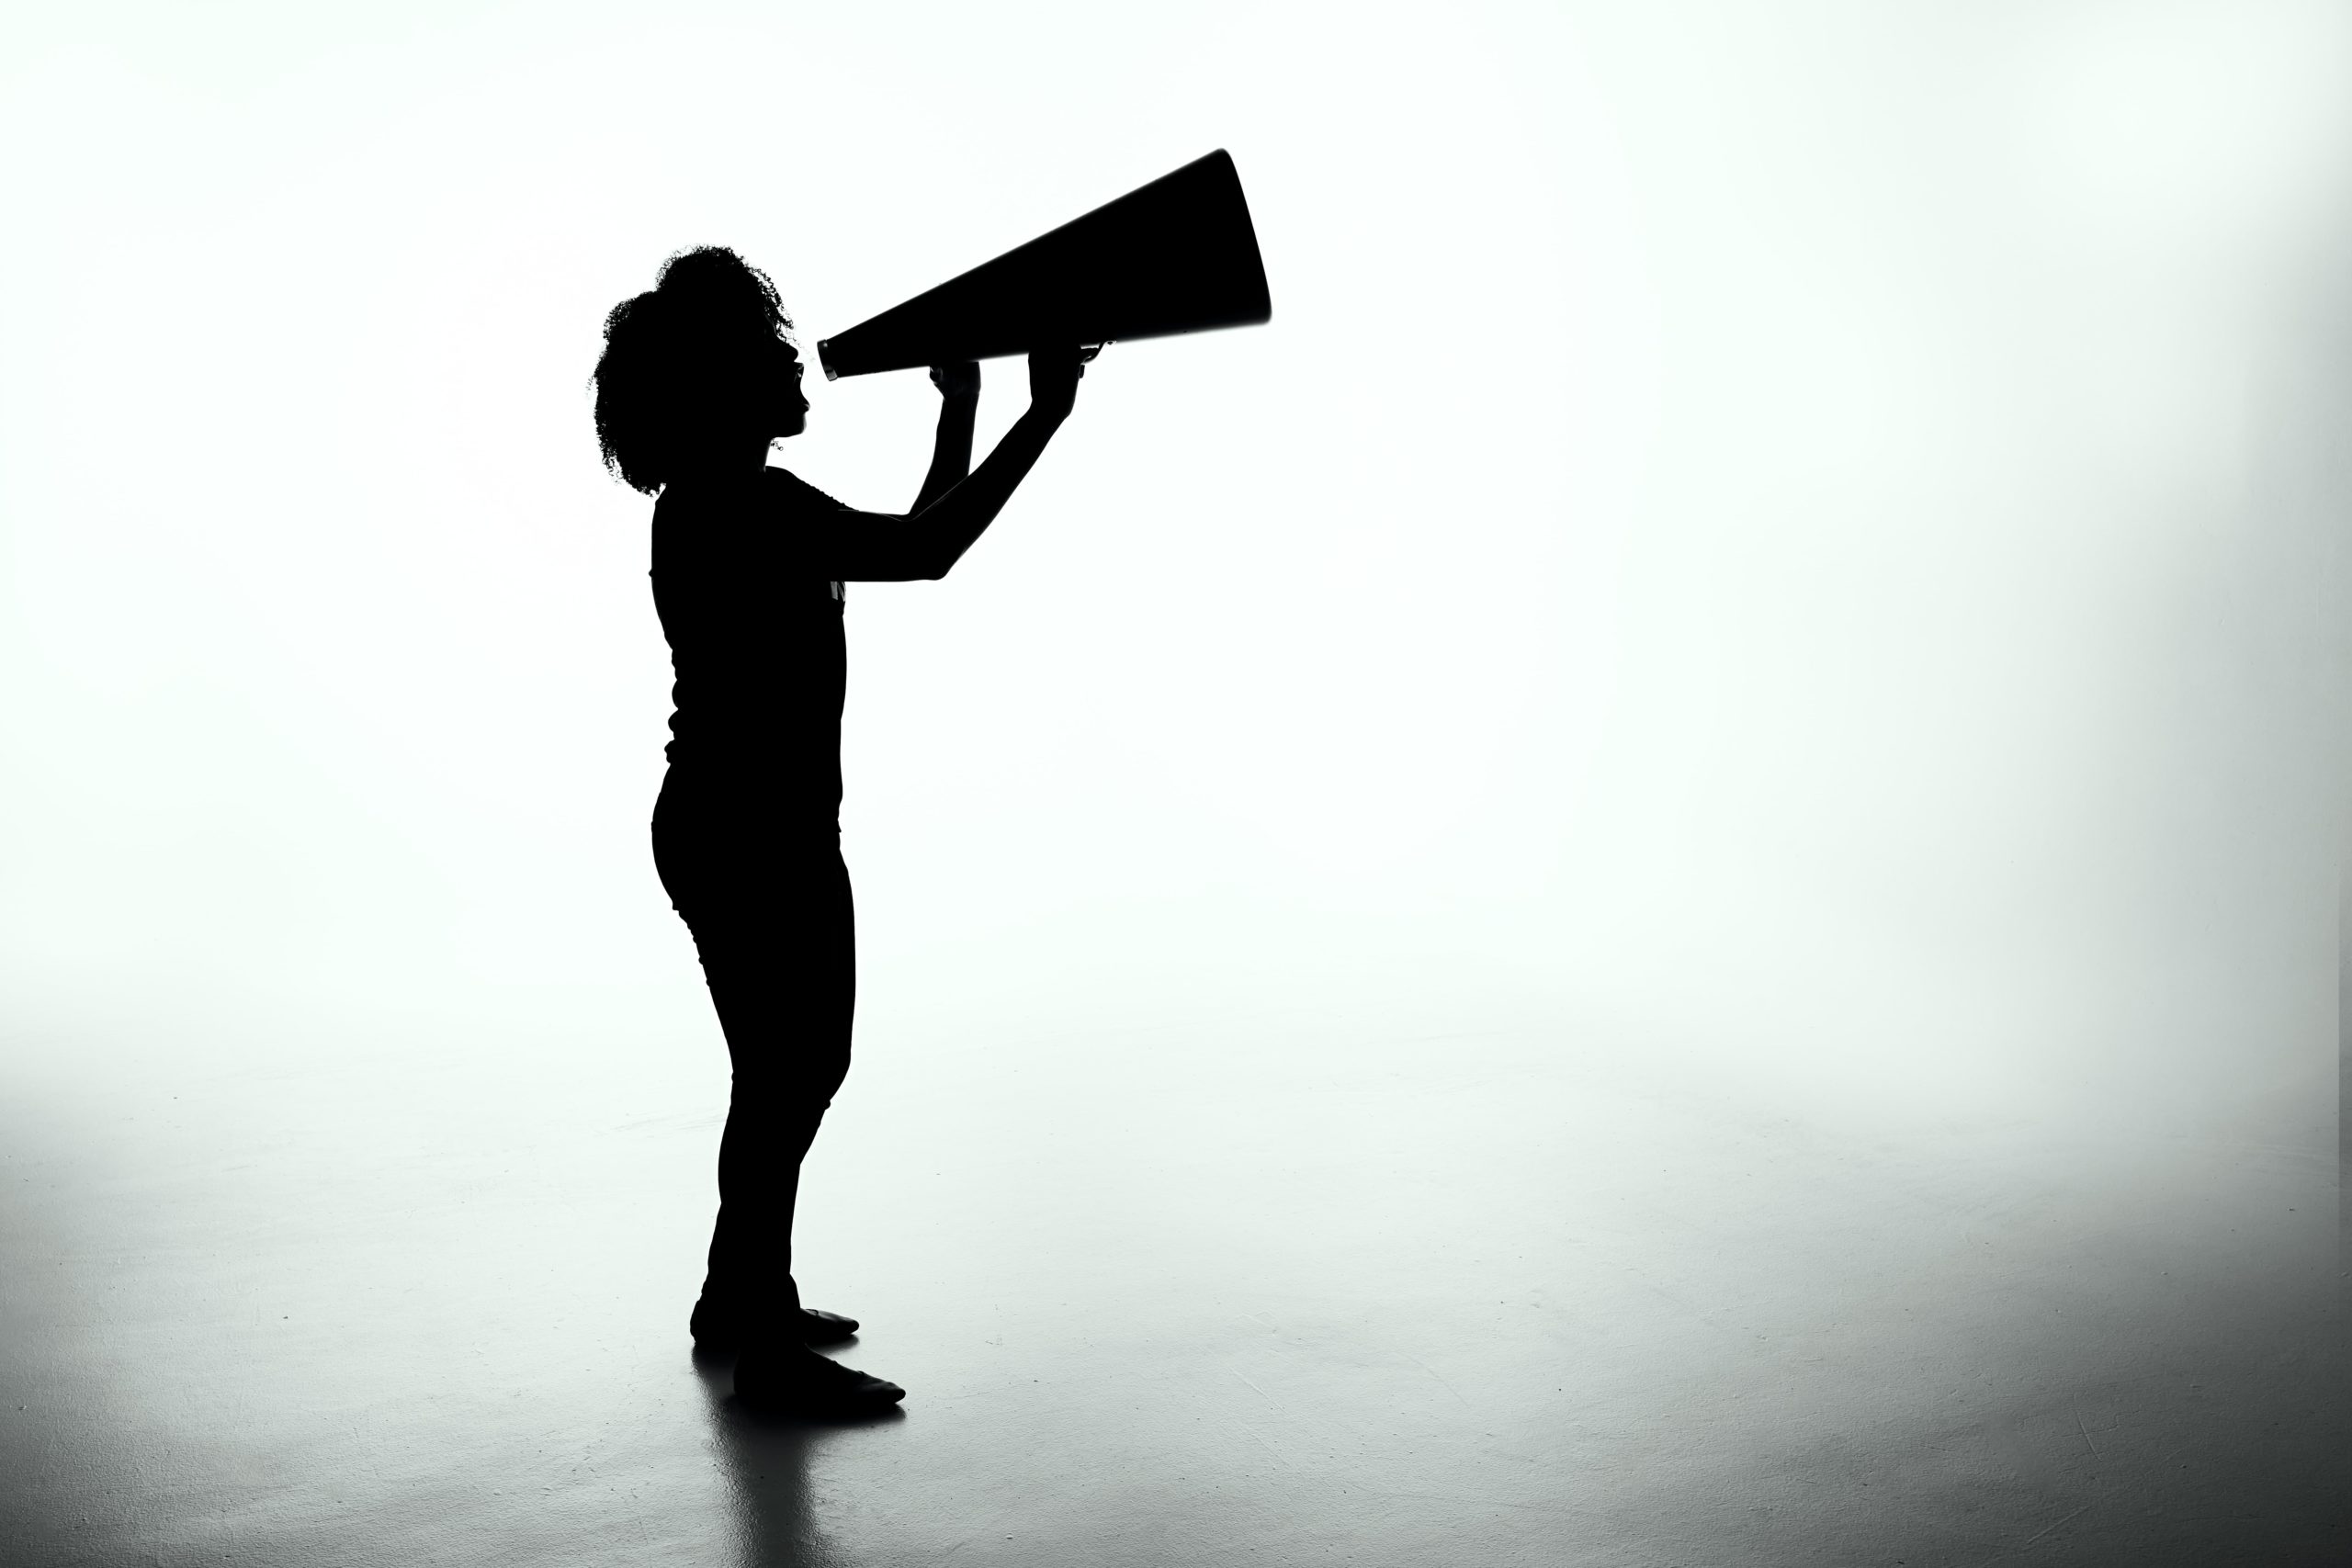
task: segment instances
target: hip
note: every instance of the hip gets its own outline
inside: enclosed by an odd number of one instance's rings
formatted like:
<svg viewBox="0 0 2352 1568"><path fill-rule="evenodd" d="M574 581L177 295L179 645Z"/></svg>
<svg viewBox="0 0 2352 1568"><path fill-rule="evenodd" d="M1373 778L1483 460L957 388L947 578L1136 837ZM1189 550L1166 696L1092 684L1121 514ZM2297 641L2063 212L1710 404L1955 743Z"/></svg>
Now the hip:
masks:
<svg viewBox="0 0 2352 1568"><path fill-rule="evenodd" d="M794 891L822 892L847 879L842 857L836 800L794 797L777 791L698 785L678 779L674 772L658 796L650 828L657 872L674 906L684 911L717 900L733 904L764 887L770 897L789 897Z"/></svg>

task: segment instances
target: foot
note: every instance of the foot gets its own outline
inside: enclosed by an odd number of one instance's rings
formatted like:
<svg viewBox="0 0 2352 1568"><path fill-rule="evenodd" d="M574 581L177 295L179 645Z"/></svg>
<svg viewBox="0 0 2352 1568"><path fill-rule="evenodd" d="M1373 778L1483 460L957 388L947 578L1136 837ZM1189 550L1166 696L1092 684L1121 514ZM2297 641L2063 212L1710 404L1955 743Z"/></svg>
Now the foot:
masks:
<svg viewBox="0 0 2352 1568"><path fill-rule="evenodd" d="M707 1297L698 1302L690 1319L690 1332L698 1349L721 1351L735 1349L761 1327L758 1314L744 1312ZM779 1327L786 1336L809 1345L841 1343L854 1337L860 1325L855 1319L827 1311L802 1308L787 1314Z"/></svg>
<svg viewBox="0 0 2352 1568"><path fill-rule="evenodd" d="M803 1308L796 1314L797 1337L805 1346L840 1343L854 1337L860 1326L857 1320L827 1311Z"/></svg>
<svg viewBox="0 0 2352 1568"><path fill-rule="evenodd" d="M840 1418L884 1414L905 1398L905 1390L895 1383L861 1372L800 1346L786 1343L749 1348L739 1358L734 1375L735 1395L747 1405L776 1414Z"/></svg>

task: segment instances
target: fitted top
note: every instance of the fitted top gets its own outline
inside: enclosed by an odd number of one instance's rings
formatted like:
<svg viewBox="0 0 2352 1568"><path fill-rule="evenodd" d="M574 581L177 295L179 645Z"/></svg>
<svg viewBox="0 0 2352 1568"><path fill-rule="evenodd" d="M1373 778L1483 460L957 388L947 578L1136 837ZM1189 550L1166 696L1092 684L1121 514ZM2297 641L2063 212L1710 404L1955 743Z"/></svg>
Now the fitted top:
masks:
<svg viewBox="0 0 2352 1568"><path fill-rule="evenodd" d="M650 575L656 609L672 651L673 683L669 786L714 809L740 808L790 825L833 829L841 800L840 729L845 687L844 587L806 557L816 522L848 508L782 468L768 468L754 478L666 486L653 510Z"/></svg>

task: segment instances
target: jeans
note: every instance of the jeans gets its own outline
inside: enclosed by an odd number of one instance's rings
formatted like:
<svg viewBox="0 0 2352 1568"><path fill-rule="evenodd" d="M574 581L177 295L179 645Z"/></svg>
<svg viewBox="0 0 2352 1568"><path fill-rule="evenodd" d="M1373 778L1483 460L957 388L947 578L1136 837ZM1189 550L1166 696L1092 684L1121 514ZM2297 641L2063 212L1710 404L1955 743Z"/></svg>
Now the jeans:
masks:
<svg viewBox="0 0 2352 1568"><path fill-rule="evenodd" d="M683 788L673 776L656 806L651 834L657 872L694 939L730 1056L733 1081L718 1170L719 1207L708 1256L704 1297L754 1310L797 1310L800 1303L792 1273L791 1234L800 1165L848 1068L855 991L854 910L850 883L833 824L808 832Z"/></svg>

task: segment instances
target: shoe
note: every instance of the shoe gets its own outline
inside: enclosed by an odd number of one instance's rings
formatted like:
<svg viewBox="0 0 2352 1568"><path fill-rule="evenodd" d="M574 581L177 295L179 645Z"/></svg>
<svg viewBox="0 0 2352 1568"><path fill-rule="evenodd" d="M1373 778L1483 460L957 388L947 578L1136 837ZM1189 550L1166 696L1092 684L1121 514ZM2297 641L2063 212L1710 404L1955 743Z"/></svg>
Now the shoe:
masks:
<svg viewBox="0 0 2352 1568"><path fill-rule="evenodd" d="M736 1349L753 1332L758 1315L722 1303L720 1300L706 1297L698 1301L690 1319L690 1333L698 1349L721 1351ZM783 1331L805 1345L840 1344L856 1336L859 1321L835 1313L802 1308L789 1314Z"/></svg>
<svg viewBox="0 0 2352 1568"><path fill-rule="evenodd" d="M886 1414L905 1398L905 1390L894 1383L859 1371L800 1346L785 1344L748 1348L738 1359L733 1378L736 1398L757 1410L776 1414L840 1418Z"/></svg>

